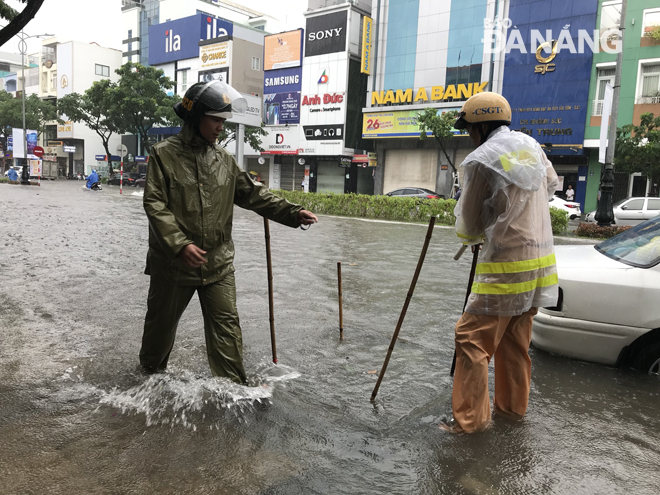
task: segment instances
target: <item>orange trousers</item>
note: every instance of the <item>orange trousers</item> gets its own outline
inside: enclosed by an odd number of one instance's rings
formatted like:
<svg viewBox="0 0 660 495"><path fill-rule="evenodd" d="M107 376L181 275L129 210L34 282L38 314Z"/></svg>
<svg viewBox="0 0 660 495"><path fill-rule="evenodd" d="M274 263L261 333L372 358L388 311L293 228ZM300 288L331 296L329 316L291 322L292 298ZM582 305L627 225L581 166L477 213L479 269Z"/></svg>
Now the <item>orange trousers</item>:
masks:
<svg viewBox="0 0 660 495"><path fill-rule="evenodd" d="M533 308L521 315L511 317L480 315L475 315L465 312L455 327L456 363L452 399L453 415L458 427L465 432L473 432L488 425L491 415L488 385L488 367L491 357L495 356L495 381L494 406L497 410L514 417L522 417L527 409L531 379L531 362L528 351L531 340L532 323L533 317L537 312L537 308Z"/></svg>

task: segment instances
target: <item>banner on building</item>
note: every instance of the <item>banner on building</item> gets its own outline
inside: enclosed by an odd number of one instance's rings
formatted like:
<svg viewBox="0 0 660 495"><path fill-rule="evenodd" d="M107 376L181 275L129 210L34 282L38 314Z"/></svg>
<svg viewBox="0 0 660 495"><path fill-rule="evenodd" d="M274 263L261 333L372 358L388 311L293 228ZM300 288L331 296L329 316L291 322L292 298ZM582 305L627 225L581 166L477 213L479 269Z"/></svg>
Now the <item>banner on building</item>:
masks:
<svg viewBox="0 0 660 495"><path fill-rule="evenodd" d="M264 149L261 154L298 154L299 148L299 130L297 125L289 126L274 126L266 128L268 134L262 138L262 146Z"/></svg>
<svg viewBox="0 0 660 495"><path fill-rule="evenodd" d="M300 92L294 92L290 93L286 93L268 94L264 95L264 106L263 116L265 125L298 124L300 121Z"/></svg>
<svg viewBox="0 0 660 495"><path fill-rule="evenodd" d="M365 113L363 116L363 126L362 137L366 139L387 138L419 138L420 134L420 129L417 120L421 110L406 110L404 111L381 112ZM460 111L459 107L443 108L437 109L439 115L451 111ZM459 131L454 131L455 136L461 133ZM427 136L432 136L431 132L427 131Z"/></svg>
<svg viewBox="0 0 660 495"><path fill-rule="evenodd" d="M372 32L373 20L369 17L365 16L363 17L362 34L362 41L361 64L361 73L367 74L371 74L371 64L372 42Z"/></svg>
<svg viewBox="0 0 660 495"><path fill-rule="evenodd" d="M73 138L73 125L72 121L67 121L57 126L57 135L58 139Z"/></svg>
<svg viewBox="0 0 660 495"><path fill-rule="evenodd" d="M298 30L267 36L264 39L264 71L269 71L275 69L279 69L297 67L301 66L302 44L302 30Z"/></svg>
<svg viewBox="0 0 660 495"><path fill-rule="evenodd" d="M296 67L294 68L283 69L268 71L264 73L264 94L299 92L301 91L302 75L302 67Z"/></svg>
<svg viewBox="0 0 660 495"><path fill-rule="evenodd" d="M199 46L199 57L201 70L205 70L229 67L231 64L231 41L225 41Z"/></svg>
<svg viewBox="0 0 660 495"><path fill-rule="evenodd" d="M346 45L347 35L346 31L348 10L307 18L306 25L305 52L305 57L308 57L346 51Z"/></svg>
<svg viewBox="0 0 660 495"><path fill-rule="evenodd" d="M606 163L606 158L608 142L609 126L613 96L613 88L610 82L606 83L601 120L599 152L599 161L602 165Z"/></svg>

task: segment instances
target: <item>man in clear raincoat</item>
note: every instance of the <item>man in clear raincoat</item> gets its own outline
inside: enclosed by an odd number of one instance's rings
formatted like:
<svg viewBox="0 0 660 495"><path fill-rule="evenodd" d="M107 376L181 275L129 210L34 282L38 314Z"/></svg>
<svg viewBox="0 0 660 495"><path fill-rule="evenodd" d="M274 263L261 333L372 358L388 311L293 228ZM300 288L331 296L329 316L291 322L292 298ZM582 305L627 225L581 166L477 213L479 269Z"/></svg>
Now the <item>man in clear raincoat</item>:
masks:
<svg viewBox="0 0 660 495"><path fill-rule="evenodd" d="M233 157L216 143L225 121L235 113L245 113L247 101L230 86L216 80L194 84L188 89L182 102L176 104L174 110L185 122L179 134L153 146L150 154L143 201L149 224L149 248L145 273L151 276L141 349L139 355L141 365L146 373L165 371L173 347L178 322L194 294L198 294L203 314L208 362L214 376L226 377L241 385L247 383L242 354L242 334L237 310L233 258L232 223L234 205L251 210L269 219L294 228L314 223L318 220L312 213L273 194L262 184L254 182L247 173L239 167Z"/></svg>
<svg viewBox="0 0 660 495"><path fill-rule="evenodd" d="M464 105L455 124L455 129L466 129L477 148L462 163L462 193L455 210L457 235L465 245L483 244L467 306L455 329L456 365L452 402L454 420L440 426L453 432L474 432L489 425L491 414L488 387L488 363L495 356L495 380L494 405L496 412L511 417L523 417L527 408L531 378L531 362L527 351L531 341L532 320L539 307L555 306L558 298L558 284L548 200L557 188L558 180L552 165L537 142L526 134L510 131L511 110L507 100L498 94L485 92L471 97Z"/></svg>

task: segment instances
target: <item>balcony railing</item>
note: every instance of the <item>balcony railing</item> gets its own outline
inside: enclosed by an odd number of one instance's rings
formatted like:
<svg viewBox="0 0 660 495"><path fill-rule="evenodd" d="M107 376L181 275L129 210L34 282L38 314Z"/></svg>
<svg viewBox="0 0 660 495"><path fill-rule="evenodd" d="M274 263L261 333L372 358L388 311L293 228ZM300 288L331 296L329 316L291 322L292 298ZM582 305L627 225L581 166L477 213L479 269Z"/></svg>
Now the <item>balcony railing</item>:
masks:
<svg viewBox="0 0 660 495"><path fill-rule="evenodd" d="M660 95L655 95L657 96L653 96L641 97L637 98L636 104L660 104Z"/></svg>
<svg viewBox="0 0 660 495"><path fill-rule="evenodd" d="M604 100L593 100L592 111L592 116L595 117L602 116L604 103Z"/></svg>

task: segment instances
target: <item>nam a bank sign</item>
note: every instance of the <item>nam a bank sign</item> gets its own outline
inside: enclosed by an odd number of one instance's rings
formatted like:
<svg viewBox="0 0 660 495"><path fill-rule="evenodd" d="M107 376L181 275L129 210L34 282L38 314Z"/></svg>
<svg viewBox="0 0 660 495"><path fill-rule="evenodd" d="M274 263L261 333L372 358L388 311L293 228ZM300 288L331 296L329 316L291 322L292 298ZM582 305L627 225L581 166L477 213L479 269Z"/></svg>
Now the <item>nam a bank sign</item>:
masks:
<svg viewBox="0 0 660 495"><path fill-rule="evenodd" d="M157 65L179 60L199 58L199 42L208 40L223 36L233 36L233 24L225 20L201 14L197 14L188 17L150 26L149 31L149 65Z"/></svg>
<svg viewBox="0 0 660 495"><path fill-rule="evenodd" d="M411 88L403 90L401 89L376 92L371 92L371 106L384 105L391 105L407 103L420 103L439 102L448 101L451 97L452 101L459 100L466 100L475 94L485 92L489 82L475 83L431 87L429 91L423 87L416 90Z"/></svg>

